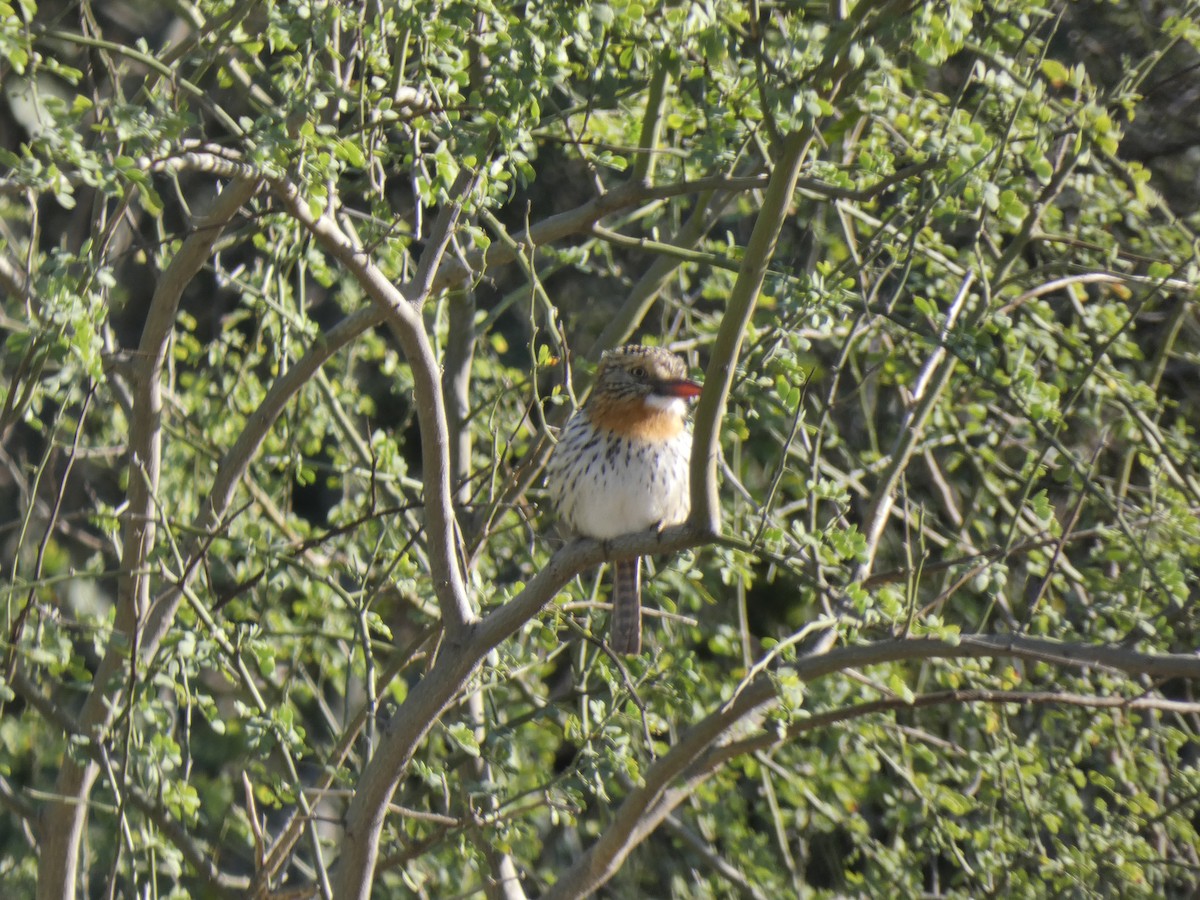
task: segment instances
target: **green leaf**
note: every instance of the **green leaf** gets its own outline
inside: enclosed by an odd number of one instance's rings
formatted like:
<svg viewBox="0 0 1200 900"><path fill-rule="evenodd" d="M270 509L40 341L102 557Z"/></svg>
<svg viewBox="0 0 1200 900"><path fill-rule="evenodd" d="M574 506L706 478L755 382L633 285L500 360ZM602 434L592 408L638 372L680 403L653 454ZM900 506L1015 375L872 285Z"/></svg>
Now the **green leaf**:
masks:
<svg viewBox="0 0 1200 900"><path fill-rule="evenodd" d="M1042 60L1040 68L1043 74L1054 87L1059 88L1063 86L1069 82L1071 78L1069 70L1060 62L1051 58L1047 58Z"/></svg>
<svg viewBox="0 0 1200 900"><path fill-rule="evenodd" d="M462 723L455 723L447 726L447 732L458 747L473 757L478 757L480 753L480 748L472 728Z"/></svg>

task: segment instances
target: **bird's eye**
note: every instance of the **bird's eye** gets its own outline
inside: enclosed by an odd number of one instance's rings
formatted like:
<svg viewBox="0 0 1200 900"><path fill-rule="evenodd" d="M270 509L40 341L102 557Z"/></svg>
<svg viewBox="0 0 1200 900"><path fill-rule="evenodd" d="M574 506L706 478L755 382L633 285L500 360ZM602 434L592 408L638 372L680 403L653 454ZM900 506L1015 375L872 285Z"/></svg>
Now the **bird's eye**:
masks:
<svg viewBox="0 0 1200 900"><path fill-rule="evenodd" d="M639 379L643 379L647 376L647 372L645 368L640 366L634 366L629 371L632 376Z"/></svg>

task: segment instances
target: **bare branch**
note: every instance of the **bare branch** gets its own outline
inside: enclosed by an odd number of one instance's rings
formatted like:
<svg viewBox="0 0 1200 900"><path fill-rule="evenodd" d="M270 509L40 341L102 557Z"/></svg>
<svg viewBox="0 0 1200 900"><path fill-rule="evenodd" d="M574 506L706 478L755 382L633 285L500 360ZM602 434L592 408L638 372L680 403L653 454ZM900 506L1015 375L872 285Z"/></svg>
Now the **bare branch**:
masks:
<svg viewBox="0 0 1200 900"><path fill-rule="evenodd" d="M480 661L480 655L460 644L443 646L431 671L411 689L404 703L397 709L381 732L379 747L361 774L353 797L347 810L342 852L336 864L334 875L334 895L341 900L370 897L379 848L380 837L391 800L408 763L416 750L446 707L460 691Z"/></svg>
<svg viewBox="0 0 1200 900"><path fill-rule="evenodd" d="M451 635L463 630L473 617L458 561L457 544L458 532L452 503L447 425L439 374L440 368L421 317L418 305L423 298L412 284L405 289L395 287L367 253L355 244L328 215L315 216L295 186L280 179L272 182L273 192L295 219L303 224L321 244L353 276L384 313L387 322L402 347L413 377L415 402L420 426L428 540L434 586L445 625Z"/></svg>
<svg viewBox="0 0 1200 900"><path fill-rule="evenodd" d="M477 251L465 255L462 260L442 260L421 297L456 286L474 276L513 262L517 255L537 247L588 232L596 222L610 215L644 203L693 194L716 192L736 193L767 188L768 175L714 176L654 186L628 182L573 209L551 216L512 235L513 243L495 242L485 252ZM185 152L162 160L139 160L139 166L154 171L200 171L227 177L267 177L222 148L205 145L190 146ZM295 194L296 188L277 178L273 183L278 193ZM416 296L415 287L422 283L415 280L408 293L410 298ZM296 201L296 196L285 200L290 210ZM349 241L342 233L340 241ZM350 247L349 252L363 252Z"/></svg>
<svg viewBox="0 0 1200 900"><path fill-rule="evenodd" d="M469 479L472 444L469 425L471 373L476 341L474 315L476 307L474 291L469 286L449 297L451 326L447 335L443 366L442 383L447 416L450 457L450 476L456 500L460 505L468 502L470 495Z"/></svg>
<svg viewBox="0 0 1200 900"><path fill-rule="evenodd" d="M798 179L797 188L801 192L829 199L866 202L876 198L892 187L907 179L940 166L944 162L935 156L921 162L904 167L866 187L857 189L846 188L826 183L817 179L803 178Z"/></svg>
<svg viewBox="0 0 1200 900"><path fill-rule="evenodd" d="M801 133L786 138L765 191L764 200L747 247L742 266L728 302L706 371L705 388L697 407L690 474L692 491L691 516L693 520L715 534L720 528L716 472L718 453L719 432L746 326L752 313L784 221L790 208L807 142Z"/></svg>
<svg viewBox="0 0 1200 900"><path fill-rule="evenodd" d="M643 184L648 184L652 181L657 160L656 150L661 138L663 123L663 102L666 95L666 87L670 78L670 59L674 49L666 45L660 52L654 66L647 93L646 104L642 120L638 148L630 175L632 182Z"/></svg>
<svg viewBox="0 0 1200 900"><path fill-rule="evenodd" d="M947 355L946 344L964 307L975 278L969 271L961 282L958 293L947 314L937 345L923 366L912 392L912 405L903 420L886 471L873 492L864 532L867 544L856 573L856 580L862 580L869 576L884 528L891 514L897 488L922 435L926 423L950 382L957 360Z"/></svg>
<svg viewBox="0 0 1200 900"><path fill-rule="evenodd" d="M394 330L413 370L424 452L431 548L442 557L435 566L442 576L435 584L449 631L460 628L459 646L470 635L470 652L457 652L450 635L434 668L410 695L396 721L412 727L385 730L380 751L366 771L348 815L347 840L338 870L341 888L351 881L369 885L373 866L357 867L350 862L361 847L374 860L381 820L398 778L416 746L489 649L509 635L551 598L581 567L601 562L604 552L593 541L571 546L520 595L476 631L469 630L470 613L454 554L453 514L450 504L446 427L436 363L410 289L398 289L328 216L315 217L295 187L286 181L271 180L275 196L362 285L377 306L354 314L323 338L275 384L223 461L199 521L201 533L218 526L250 461L290 397L332 353L366 329L385 319ZM763 178L713 178L649 189L634 186L612 192L566 215L544 221L524 234L547 238L584 229L596 218L644 200L718 188L747 189L763 185ZM199 148L148 168L193 169L224 176L242 176L253 170L226 155ZM629 555L693 545L707 538L704 534L675 529L676 535L651 533L612 543L612 553ZM172 622L183 590L177 584L153 604L142 649L150 653ZM433 277L432 290L450 284L468 273L445 263ZM509 260L487 254L488 264L498 265ZM194 557L183 578L188 580L195 570ZM357 841L354 835L374 832L367 840ZM360 821L366 821L366 832L354 828Z"/></svg>
<svg viewBox="0 0 1200 900"><path fill-rule="evenodd" d="M587 232L594 223L612 214L646 202L714 190L745 191L763 188L767 183L767 176L732 177L715 176L651 187L629 182L576 208L547 218L513 235L513 246L502 242L493 243L487 251L468 254L463 262L445 262L433 282L431 290L435 291L458 284L472 275L512 262L516 254L575 235Z"/></svg>
<svg viewBox="0 0 1200 900"><path fill-rule="evenodd" d="M794 739L805 733L876 713L949 704L964 705L973 703L1069 706L1100 709L1157 711L1186 715L1200 714L1200 704L1148 696L1128 698L1119 696L1088 695L1072 692L963 689L921 694L912 699L890 698L863 703L850 707L816 714L789 727L783 735L766 733L723 745L717 755L725 761L752 752L762 751Z"/></svg>
<svg viewBox="0 0 1200 900"><path fill-rule="evenodd" d="M416 305L421 306L430 293L433 280L441 265L445 251L453 236L455 227L460 219L465 201L478 183L478 172L463 167L450 190L450 201L443 206L435 220L424 251L421 256L409 293Z"/></svg>

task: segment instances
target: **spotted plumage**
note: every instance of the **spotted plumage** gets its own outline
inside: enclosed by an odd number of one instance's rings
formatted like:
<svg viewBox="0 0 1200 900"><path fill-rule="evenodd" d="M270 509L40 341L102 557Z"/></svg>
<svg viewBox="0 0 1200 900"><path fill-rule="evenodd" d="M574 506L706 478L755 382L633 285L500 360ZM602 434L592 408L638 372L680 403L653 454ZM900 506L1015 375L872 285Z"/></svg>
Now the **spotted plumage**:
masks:
<svg viewBox="0 0 1200 900"><path fill-rule="evenodd" d="M547 483L559 518L570 532L594 538L607 539L653 527L663 527L683 522L689 513L689 466L691 435L686 416L687 401L699 395L701 385L688 379L685 363L667 350L632 344L604 354L591 396L567 423L548 464ZM614 563L612 646L619 653L637 653L640 649L640 559Z"/></svg>

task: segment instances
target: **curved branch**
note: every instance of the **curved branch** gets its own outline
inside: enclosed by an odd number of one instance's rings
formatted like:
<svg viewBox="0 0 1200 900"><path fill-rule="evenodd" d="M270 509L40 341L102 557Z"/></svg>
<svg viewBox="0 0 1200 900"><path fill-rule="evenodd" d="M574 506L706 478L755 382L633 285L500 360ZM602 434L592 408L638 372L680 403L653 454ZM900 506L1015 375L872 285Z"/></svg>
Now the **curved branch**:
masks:
<svg viewBox="0 0 1200 900"><path fill-rule="evenodd" d="M560 549L515 598L466 628L462 640L447 638L431 671L417 683L383 729L379 748L362 774L346 815L346 829L335 882L335 895L340 898L369 898L377 859L379 839L391 799L414 753L447 706L454 700L489 651L511 635L546 605L571 578L588 567L593 567L608 559L624 559L651 553L676 551L699 545L712 538L705 530L686 525L659 531L650 530L606 541L577 540Z"/></svg>
<svg viewBox="0 0 1200 900"><path fill-rule="evenodd" d="M274 385L220 465L213 488L198 521L200 535L218 527L254 454L291 396L332 353L366 329L386 320L392 327L412 368L421 427L431 546L442 553L435 567L446 576L436 582L448 636L432 670L414 689L383 735L379 751L365 770L347 816L347 835L338 869L339 896L359 896L370 887L386 805L414 750L489 649L513 633L581 569L604 560L604 547L586 540L564 548L513 601L473 625L456 561L444 408L435 359L418 310L425 292L396 287L328 215L315 216L295 186L281 179L266 178L278 200L363 287L376 305L353 314L321 340ZM487 253L468 256L465 263L444 261L430 279L428 270L421 275L431 292L459 283L482 266L510 263L525 241L540 244L585 231L597 219L638 203L696 192L749 190L764 186L765 177L728 178L724 176L652 187L628 184L569 212L545 220L518 235L513 247L494 243ZM198 145L168 160L140 161L148 169L202 171L224 177L245 177L256 170L219 149ZM694 546L712 538L706 528L685 528L629 536L609 543L610 557L621 558ZM154 603L146 631L160 637L170 626L183 591L175 585ZM454 216L448 216L443 231L453 226ZM446 501L428 502L434 493ZM185 570L185 578L195 572L194 565Z"/></svg>
<svg viewBox="0 0 1200 900"><path fill-rule="evenodd" d="M714 176L653 186L628 182L577 207L549 217L512 235L513 242L495 242L485 251L474 251L457 260L444 260L428 280L428 295L454 287L473 277L514 261L518 254L527 253L534 248L587 232L601 219L639 204L693 194L716 192L733 193L765 189L771 180L768 175ZM171 172L187 170L232 177L268 177L223 148L197 143L175 156L159 160L141 159L138 166L149 170ZM275 179L273 185L285 194L295 192L295 188L283 180ZM313 222L317 219L306 208L307 218ZM294 199L285 203L291 211ZM340 234L340 230L333 224L333 230Z"/></svg>
<svg viewBox="0 0 1200 900"><path fill-rule="evenodd" d="M633 182L628 182L576 208L549 217L513 235L513 243L494 242L485 253L477 251L466 255L463 261L446 261L431 284L431 292L455 286L475 274L512 262L518 253L527 253L530 249L589 231L594 223L614 213L645 202L710 191L746 191L764 188L768 182L767 176L729 177L725 175L649 187Z"/></svg>
<svg viewBox="0 0 1200 900"><path fill-rule="evenodd" d="M161 276L155 290L134 363L134 417L130 425L128 491L122 557L113 634L79 715L80 728L95 739L102 739L112 723L126 686L121 674L127 660L151 654L156 646L141 633L149 606L150 584L146 562L155 542L155 496L158 487L162 437L162 372L183 290L210 257L213 245L228 222L257 189L257 181L242 180L231 183L216 201L210 214L198 223ZM55 795L63 799L47 804L40 822L41 853L39 860L37 897L47 900L73 896L77 873L79 851L88 809L87 798L100 770L94 761L78 762L66 757L56 782Z"/></svg>
<svg viewBox="0 0 1200 900"><path fill-rule="evenodd" d="M761 748L753 737L738 744L720 742L730 728L778 698L772 676L765 674L754 679L729 702L686 730L676 744L644 771L643 784L631 791L618 807L603 834L544 896L542 900L564 900L591 894L613 876L630 852L713 772L735 756ZM1200 656L1188 654L1146 654L1118 647L1088 645L1017 636L969 635L955 641L932 638L892 640L838 649L801 658L792 669L805 682L853 668L899 661L970 657L1010 657L1076 667L1105 668L1133 675L1200 678ZM1114 705L1127 706L1132 702L1119 697ZM1107 705L1108 698L1099 698L1094 705ZM670 787L677 778L685 781L680 787ZM802 734L807 721L797 726ZM778 741L778 735L769 735L770 741Z"/></svg>
<svg viewBox="0 0 1200 900"><path fill-rule="evenodd" d="M712 758L699 761L691 768L697 772L703 769L713 771L722 763L746 754L771 749L809 732L868 715L892 710L922 708L938 705L980 703L1040 706L1050 705L1105 709L1149 710L1187 715L1200 714L1200 703L1176 701L1155 697L1138 697L1104 696L1062 692L973 689L960 689L934 692L919 695L910 700L902 698L889 698L861 703L850 707L823 712L793 724L783 734L765 733L729 743L715 749Z"/></svg>
<svg viewBox="0 0 1200 900"><path fill-rule="evenodd" d="M790 206L807 144L806 136L798 133L786 137L764 193L763 203L747 246L742 266L729 298L705 376L705 386L696 413L690 473L692 494L691 520L714 534L720 529L716 471L720 423L723 418L743 337Z"/></svg>
<svg viewBox="0 0 1200 900"><path fill-rule="evenodd" d="M288 181L273 180L272 191L294 218L306 227L330 255L337 259L382 310L407 359L414 382L414 397L420 429L428 539L434 586L443 620L450 635L462 631L473 617L458 561L457 531L451 495L448 429L437 361L418 308L426 295L395 287L367 253L356 245L338 226L329 215L315 216L299 190ZM452 227L453 219L448 219L444 228Z"/></svg>
<svg viewBox="0 0 1200 900"><path fill-rule="evenodd" d="M345 318L327 332L318 336L307 352L276 379L258 406L250 415L234 443L220 460L211 489L189 531L194 537L188 549L178 582L167 587L152 603L142 631L143 645L148 656L158 647L170 628L180 604L214 535L221 529L238 487L254 457L287 404L309 381L328 359L369 328L381 323L383 316L375 307L359 310Z"/></svg>

